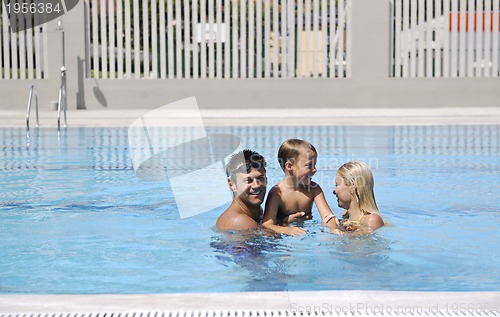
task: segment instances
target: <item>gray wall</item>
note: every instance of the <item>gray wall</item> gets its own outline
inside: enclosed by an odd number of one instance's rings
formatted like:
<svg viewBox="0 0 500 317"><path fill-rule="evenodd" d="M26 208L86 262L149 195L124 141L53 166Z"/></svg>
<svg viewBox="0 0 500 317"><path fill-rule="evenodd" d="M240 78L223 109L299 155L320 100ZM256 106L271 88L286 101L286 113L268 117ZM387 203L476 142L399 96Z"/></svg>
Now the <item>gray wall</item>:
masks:
<svg viewBox="0 0 500 317"><path fill-rule="evenodd" d="M81 1L75 9L62 17L65 30L68 85L68 109L152 109L186 97L196 96L200 108L261 108L290 107L435 107L500 106L500 78L389 78L390 60L390 0L354 0L352 10L352 78L312 79L146 79L137 80L95 79L84 79L84 64L85 60L83 6ZM61 33L54 31L49 34L49 78L42 80L16 80L0 82L0 109L25 109L30 85L34 83L38 91L41 109L50 109L56 100L60 82L59 73L61 62ZM53 21L49 23L49 30L55 30L57 22Z"/></svg>

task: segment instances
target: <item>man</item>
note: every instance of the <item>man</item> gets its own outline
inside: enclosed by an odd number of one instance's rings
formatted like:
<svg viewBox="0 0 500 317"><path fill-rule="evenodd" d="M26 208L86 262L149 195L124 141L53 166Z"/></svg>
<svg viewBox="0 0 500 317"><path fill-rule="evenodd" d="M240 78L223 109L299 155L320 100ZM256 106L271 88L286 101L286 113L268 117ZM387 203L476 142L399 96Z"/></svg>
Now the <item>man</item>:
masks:
<svg viewBox="0 0 500 317"><path fill-rule="evenodd" d="M265 168L266 164L264 157L258 153L248 149L246 149L233 155L228 162L226 169L226 173L228 177L228 184L230 189L233 193L233 200L230 206L221 214L216 223L216 227L220 230L226 231L231 230L239 230L250 229L259 227L262 211L261 204L263 203L266 192L267 181Z"/></svg>

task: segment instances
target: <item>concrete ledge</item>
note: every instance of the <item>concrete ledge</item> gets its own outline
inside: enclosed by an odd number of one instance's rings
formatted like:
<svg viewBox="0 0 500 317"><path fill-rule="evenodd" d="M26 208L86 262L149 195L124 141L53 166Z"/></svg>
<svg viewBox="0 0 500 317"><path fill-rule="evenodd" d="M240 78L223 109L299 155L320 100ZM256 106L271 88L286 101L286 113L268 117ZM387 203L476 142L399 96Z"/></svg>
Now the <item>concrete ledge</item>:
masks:
<svg viewBox="0 0 500 317"><path fill-rule="evenodd" d="M492 77L488 78L378 78L316 79L235 79L213 80L209 79L143 80L85 80L85 90L81 92L85 100L85 108L90 110L109 109L152 109L162 105L196 95L200 106L212 109L287 108L301 109L306 108L414 108L457 107L493 107L500 106L499 78ZM69 108L75 108L70 101Z"/></svg>
<svg viewBox="0 0 500 317"><path fill-rule="evenodd" d="M292 109L288 108L246 109L199 109L205 125L222 126L251 126L282 125L441 125L464 124L500 124L500 107L451 107L447 108L314 108ZM104 110L72 110L67 113L69 127L127 127L135 120L153 109L142 109L112 110L106 109ZM26 127L26 115L24 111L5 111L0 111L0 127ZM57 128L57 111L40 111L40 128ZM171 111L172 122L159 122L158 125L190 125L190 117L181 111ZM30 126L35 127L36 117L34 110L31 111Z"/></svg>
<svg viewBox="0 0 500 317"><path fill-rule="evenodd" d="M83 79L80 89L74 94L68 93L68 109L104 110L109 109L119 110L152 109L185 98L196 96L200 107L215 109L257 109L280 108L286 109L321 108L426 108L453 107L500 107L500 77L488 78L346 78L316 79L312 78L290 79L179 79L172 80L164 79L125 80L98 79ZM0 110L26 110L30 85L35 83L38 93L40 109L50 110L53 102L58 101L59 78L56 82L43 80L3 81L0 90L4 98L0 101Z"/></svg>
<svg viewBox="0 0 500 317"><path fill-rule="evenodd" d="M352 312L356 315L375 315L369 311L377 309L381 312L394 313L399 309L414 310L422 310L421 314L426 313L439 312L456 315L467 315L473 312L477 315L487 312L491 312L490 316L500 316L500 292L408 292L386 291L318 291L314 292L268 292L180 294L100 295L0 295L0 313L62 313L121 312L214 311L248 310L252 311L273 310L287 311L293 313L312 311L330 313L341 312L347 310ZM461 309L464 314L460 314Z"/></svg>

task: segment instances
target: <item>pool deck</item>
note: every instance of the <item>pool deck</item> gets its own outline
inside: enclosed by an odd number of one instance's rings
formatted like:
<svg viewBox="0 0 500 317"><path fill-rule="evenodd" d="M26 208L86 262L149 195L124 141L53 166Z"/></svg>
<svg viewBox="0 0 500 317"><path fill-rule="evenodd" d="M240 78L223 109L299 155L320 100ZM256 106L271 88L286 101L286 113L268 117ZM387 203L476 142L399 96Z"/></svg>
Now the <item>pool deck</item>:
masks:
<svg viewBox="0 0 500 317"><path fill-rule="evenodd" d="M197 116L201 116L205 125L222 126L232 125L243 126L292 125L440 125L463 124L500 124L500 106L498 107L457 107L435 108L346 108L268 109L202 109ZM67 116L68 127L127 127L137 119L155 109L114 110L110 109L101 109L97 110L74 110L68 111ZM22 111L14 111L2 110L0 114L0 127L21 127L26 126L26 113ZM40 111L40 127L57 127L57 111ZM181 111L170 111L169 116L177 125L189 124L191 120L190 116L185 114ZM35 126L36 114L32 111L30 119L30 126ZM61 125L64 119L61 114Z"/></svg>

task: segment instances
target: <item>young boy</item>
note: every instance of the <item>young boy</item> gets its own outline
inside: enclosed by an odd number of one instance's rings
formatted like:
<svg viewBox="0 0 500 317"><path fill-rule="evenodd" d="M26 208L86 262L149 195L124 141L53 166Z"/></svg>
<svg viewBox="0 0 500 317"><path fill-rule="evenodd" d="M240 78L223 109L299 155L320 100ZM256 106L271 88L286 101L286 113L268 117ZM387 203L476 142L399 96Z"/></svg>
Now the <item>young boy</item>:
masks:
<svg viewBox="0 0 500 317"><path fill-rule="evenodd" d="M315 203L322 218L323 224L329 227L332 232L338 229L337 221L326 201L324 194L320 186L311 180L316 171L317 151L313 145L306 141L295 139L288 139L280 147L278 153L278 159L285 176L283 179L270 190L266 203L264 216L262 226L277 233L292 235L301 235L305 234L305 230L301 228L282 225L292 222L297 219L312 219L312 204Z"/></svg>
<svg viewBox="0 0 500 317"><path fill-rule="evenodd" d="M228 177L228 184L230 189L233 193L233 200L229 208L220 215L216 223L217 228L224 231L231 230L241 230L255 228L259 226L262 211L261 204L263 203L266 192L267 182L265 166L266 164L265 159L258 153L247 149L233 155L230 159L226 167L226 173Z"/></svg>

